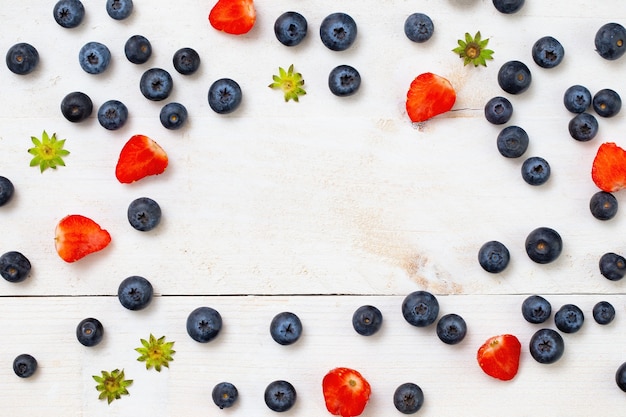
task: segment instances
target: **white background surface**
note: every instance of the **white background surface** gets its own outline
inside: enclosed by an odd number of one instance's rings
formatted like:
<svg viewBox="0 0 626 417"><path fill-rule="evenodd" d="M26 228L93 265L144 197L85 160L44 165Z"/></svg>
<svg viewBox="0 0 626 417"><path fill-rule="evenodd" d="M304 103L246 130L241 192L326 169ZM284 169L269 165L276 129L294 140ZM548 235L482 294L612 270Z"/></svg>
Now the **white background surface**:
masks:
<svg viewBox="0 0 626 417"><path fill-rule="evenodd" d="M263 388L274 379L288 379L298 390L298 403L286 416L327 416L321 392L321 377L334 366L351 366L361 371L374 387L363 417L400 415L391 404L392 393L401 382L416 382L425 392L424 416L475 416L487 414L572 416L619 415L626 397L615 385L614 372L624 360L624 282L611 282L599 275L598 260L605 251L624 252L624 212L607 223L592 218L587 205L596 188L589 173L598 144L611 140L626 148L624 112L611 119L600 119L600 134L588 143L575 142L566 131L571 116L561 104L564 90L575 83L585 85L593 92L609 87L624 95L625 60L605 61L593 50L596 29L609 21L626 22L626 4L618 1L528 1L520 13L508 16L497 12L490 1L317 1L257 0L257 23L250 33L239 38L214 31L206 20L213 1L135 1L135 12L126 22L110 19L102 2L85 0L86 19L78 29L62 29L52 18L53 1L31 0L2 10L0 51L17 42L30 42L40 51L40 67L29 76L17 76L1 65L0 138L0 174L11 179L17 189L13 201L0 209L0 252L19 250L34 264L30 279L18 285L0 281L0 377L3 382L0 407L6 415L28 416L275 415L263 404ZM587 319L580 333L565 336L566 354L556 365L539 365L529 356L527 344L536 327L525 323L519 311L522 300L533 292L547 297L555 309L572 301L584 310ZM521 125L530 135L529 155L547 158L554 174L545 186L531 188L520 177L521 161L501 158L494 144L500 127L488 124L483 117L483 104L496 94L510 97L515 109L511 124ZM455 312L465 317L470 331L462 344L452 347L439 342L433 328L414 329L403 320L399 309L404 295L419 288L438 294L443 313ZM111 246L74 264L65 264L54 251L54 228L59 219L73 212L91 217L112 234ZM414 128L405 113L404 101L411 79L430 70L449 79L459 95L453 111ZM166 150L171 162L165 174L125 186L115 180L114 169L121 147L132 134L147 134ZM523 345L520 373L512 382L495 381L482 373L475 360L476 350L487 337L505 332L517 334ZM94 118L78 125L65 121L58 108L63 95L78 90L89 94L96 108L106 100L119 99L129 107L130 118L123 130L108 132ZM175 79L171 101L181 101L189 111L188 125L180 131L166 131L157 119L162 103L148 102L137 87L142 72L151 67L165 67ZM41 174L29 165L30 136L40 136L43 129L67 139L67 166ZM334 11L348 12L358 23L358 41L346 52L330 52L319 40L319 23ZM551 265L536 265L524 252L525 235L538 226L552 226L564 239L564 254ZM224 331L216 341L201 346L185 334L186 315L201 304L218 308L224 319ZM151 333L176 341L171 370L146 371L133 349ZM115 295L122 278L139 274L151 280L157 296L145 311L124 311ZM234 78L243 88L243 106L225 117L211 112L206 97L211 82L222 77ZM495 60L486 68L465 67L452 50L465 31L489 37ZM499 66L511 58L526 62L534 75L530 90L519 96L507 96L495 82ZM153 232L139 233L126 220L127 205L140 195L156 199L163 209L163 223ZM275 40L273 21L286 10L300 11L309 21L309 35L301 45L289 49ZM127 397L110 405L98 400L92 375L122 367L134 382ZM273 315L286 309L300 315L306 329L302 340L288 348L273 343L267 329ZM282 93L268 88L273 73L292 64L305 78L307 93L298 103L284 103ZM364 80L357 96L335 98L327 88L328 72L340 63L356 66ZM513 256L508 270L496 276L483 272L476 260L478 248L487 240L501 240ZM98 77L83 72L76 58L81 45L93 40L107 44L113 56L110 68ZM545 34L558 38L567 50L563 64L549 71L531 61L531 45ZM369 302L384 311L384 330L372 338L360 337L351 328L352 311ZM419 10L434 19L436 34L425 44L413 44L402 33L405 17ZM89 350L75 341L74 328L86 316L98 317L105 326L105 342ZM153 58L145 65L133 65L124 58L123 44L133 34L144 34L153 45ZM203 60L199 72L186 78L173 70L172 54L182 46L196 49ZM210 400L211 388L223 379L239 387L240 404L222 412ZM19 380L10 369L13 357L26 351L39 359L40 371L30 380ZM592 321L591 307L603 298L615 304L618 318L605 328Z"/></svg>

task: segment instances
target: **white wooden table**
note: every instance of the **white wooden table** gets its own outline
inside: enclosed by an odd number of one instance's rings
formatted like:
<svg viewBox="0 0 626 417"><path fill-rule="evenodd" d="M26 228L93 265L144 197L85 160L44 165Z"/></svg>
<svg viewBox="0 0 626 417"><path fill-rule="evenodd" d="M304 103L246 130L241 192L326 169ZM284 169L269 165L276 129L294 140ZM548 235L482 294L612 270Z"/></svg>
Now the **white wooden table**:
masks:
<svg viewBox="0 0 626 417"><path fill-rule="evenodd" d="M6 416L197 416L273 416L262 400L264 387L274 379L287 379L297 388L298 402L285 416L326 416L320 380L334 366L358 368L374 389L364 417L400 415L390 401L395 388L406 381L420 384L426 397L421 416L540 415L560 416L621 415L626 399L613 380L616 368L626 360L624 282L611 282L599 275L598 260L604 252L624 253L625 213L605 223L592 218L587 205L596 188L589 173L598 144L610 140L626 147L624 111L612 119L600 119L600 135L586 144L572 140L566 128L571 116L561 104L564 90L575 83L594 91L610 87L626 97L623 79L626 60L604 61L593 49L596 29L610 21L626 23L626 3L619 1L529 0L518 15L500 15L488 0L302 2L257 0L257 25L247 36L235 37L216 32L206 20L213 1L136 0L133 16L124 22L111 20L100 2L84 1L88 16L79 28L67 31L53 22L51 1L33 0L1 9L0 51L22 41L34 44L41 54L40 68L28 76L17 76L1 65L0 138L0 174L11 179L16 188L15 200L0 209L0 252L19 250L30 259L34 271L22 284L0 283L0 381L0 408ZM544 156L552 166L552 178L542 187L530 187L520 176L521 161L501 158L494 144L500 128L485 121L482 106L493 96L506 94L496 84L498 66L513 58L529 65L534 79L528 92L510 98L515 108L511 124L521 125L530 135L528 155ZM539 365L528 353L528 342L537 327L522 320L520 304L529 294L542 294L556 308L575 302L587 315L582 331L565 336L566 354L556 365ZM440 343L433 327L418 330L405 322L399 310L403 297L418 288L437 294L443 314L454 312L464 317L470 327L465 341L453 347ZM427 70L449 78L459 95L453 111L414 129L403 109L410 80ZM61 217L75 212L93 218L112 234L111 246L74 264L63 263L54 250L54 227ZM165 174L125 186L117 182L113 173L119 151L130 135L148 134L167 151L171 163ZM131 117L123 129L113 132L101 128L94 116L79 125L64 120L58 107L65 94L78 90L90 94L95 106L114 98L127 104ZM496 381L480 371L474 355L484 340L499 333L516 333L523 345L519 375L511 382ZM181 131L166 131L157 120L162 103L146 101L137 87L142 72L151 67L166 68L176 83L171 98L189 109L188 125ZM44 174L28 166L30 139L45 130L67 139L67 166ZM358 23L357 43L345 53L324 48L318 36L320 20L334 11L348 12ZM551 226L563 236L565 250L555 263L536 265L524 253L524 237L537 226ZM225 320L222 334L208 345L196 343L185 332L186 315L201 304L216 308ZM209 85L220 77L232 77L242 86L245 101L237 112L223 117L211 111L206 98ZM146 371L134 348L151 333L175 341L174 362L161 372ZM125 311L116 298L118 284L130 274L150 279L157 295L147 310ZM496 58L485 68L465 67L451 50L465 33L481 30ZM163 223L150 233L135 232L126 221L127 204L141 195L155 199L163 207ZM287 9L301 12L310 24L305 43L290 49L278 43L273 32L274 19ZM109 405L98 400L92 375L122 367L133 382L129 395ZM304 337L293 346L279 346L268 336L271 317L285 309L297 313L304 323ZM114 57L110 68L99 77L82 72L76 57L81 46L92 39L107 44ZM291 64L304 76L307 93L298 103L285 103L280 92L267 88L273 74ZM335 98L327 88L328 72L341 63L355 66L364 78L357 96ZM477 264L477 249L488 240L500 240L510 249L512 260L504 274L490 275ZM531 45L545 34L558 38L567 50L563 64L549 71L531 61ZM371 338L359 336L350 325L353 311L362 304L375 304L384 314L383 330ZM435 21L435 36L425 44L412 44L403 33L404 18L419 10ZM95 348L84 348L75 338L75 325L89 315L103 321L106 339ZM135 34L145 35L153 45L153 58L141 67L128 62L122 51L127 38ZM203 59L199 72L187 78L175 72L170 60L180 47L194 47ZM238 406L220 412L209 397L213 385L228 380L239 388ZM13 358L20 353L34 354L40 366L36 376L22 381L11 370ZM594 304L604 299L614 304L618 316L608 327L595 324L590 313Z"/></svg>

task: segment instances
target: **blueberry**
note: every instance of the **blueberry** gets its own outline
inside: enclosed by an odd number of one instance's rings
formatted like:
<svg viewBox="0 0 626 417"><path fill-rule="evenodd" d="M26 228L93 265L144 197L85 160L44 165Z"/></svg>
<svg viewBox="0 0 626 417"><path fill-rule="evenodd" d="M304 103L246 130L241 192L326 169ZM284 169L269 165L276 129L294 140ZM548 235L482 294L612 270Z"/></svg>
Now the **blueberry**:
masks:
<svg viewBox="0 0 626 417"><path fill-rule="evenodd" d="M619 366L619 367L616 372L615 377L615 381L618 386L622 391L626 392L626 362Z"/></svg>
<svg viewBox="0 0 626 417"><path fill-rule="evenodd" d="M457 314L451 313L452 314L447 314L441 317L437 323L436 330L437 335L442 342L452 345L461 342L467 334L467 326L465 320Z"/></svg>
<svg viewBox="0 0 626 417"><path fill-rule="evenodd" d="M424 402L424 395L422 390L418 385L408 382L398 386L394 392L393 401L395 408L400 412L404 414L414 414L421 408Z"/></svg>
<svg viewBox="0 0 626 417"><path fill-rule="evenodd" d="M194 49L187 47L176 50L173 56L173 65L177 72L183 75L190 75L196 72L200 65L200 57L198 53Z"/></svg>
<svg viewBox="0 0 626 417"><path fill-rule="evenodd" d="M9 70L14 73L20 75L25 75L30 73L35 70L39 62L39 54L36 48L30 44L21 42L23 43L18 43L10 47L6 55L6 64Z"/></svg>
<svg viewBox="0 0 626 417"><path fill-rule="evenodd" d="M564 341L561 335L555 330L548 328L544 328L535 332L531 338L529 345L530 355L538 362L544 364L551 364L559 360L563 355L565 348Z"/></svg>
<svg viewBox="0 0 626 417"><path fill-rule="evenodd" d="M501 96L497 96L490 99L486 104L484 108L484 114L487 121L493 124L498 125L504 124L508 122L512 116L513 112L513 107L511 103L507 98Z"/></svg>
<svg viewBox="0 0 626 417"><path fill-rule="evenodd" d="M626 51L626 28L620 24L616 23L607 23L600 27L596 33L594 41L596 50L601 57L608 60L615 60L621 57Z"/></svg>
<svg viewBox="0 0 626 417"><path fill-rule="evenodd" d="M622 279L626 274L626 259L622 256L612 252L607 252L601 256L599 262L599 266L601 274L606 278L612 281L617 281Z"/></svg>
<svg viewBox="0 0 626 417"><path fill-rule="evenodd" d="M13 283L22 282L27 278L31 270L31 263L23 254L17 251L9 251L0 256L0 275L6 280Z"/></svg>
<svg viewBox="0 0 626 417"><path fill-rule="evenodd" d="M301 43L307 34L308 26L306 18L297 12L289 11L280 15L276 20L274 24L274 32L276 37L279 42L286 46L295 46Z"/></svg>
<svg viewBox="0 0 626 417"><path fill-rule="evenodd" d="M110 17L116 20L122 20L128 18L131 14L133 10L133 0L107 0L106 5L106 11Z"/></svg>
<svg viewBox="0 0 626 417"><path fill-rule="evenodd" d="M521 307L522 315L527 322L534 324L544 323L551 316L552 308L550 302L543 297L536 295L531 295L524 300Z"/></svg>
<svg viewBox="0 0 626 417"><path fill-rule="evenodd" d="M363 305L356 309L352 317L352 324L355 331L359 334L365 336L370 336L379 331L382 326L383 318L381 311L373 305Z"/></svg>
<svg viewBox="0 0 626 417"><path fill-rule="evenodd" d="M222 327L222 318L218 311L210 307L198 307L190 313L187 319L186 326L188 335L194 340L201 343L206 343L217 337Z"/></svg>
<svg viewBox="0 0 626 417"><path fill-rule="evenodd" d="M270 334L273 340L282 345L290 345L296 342L301 336L303 328L301 321L297 315L291 312L281 312L274 316L270 324L269 331L270 329Z"/></svg>
<svg viewBox="0 0 626 417"><path fill-rule="evenodd" d="M282 380L277 380L270 383L266 388L264 394L264 400L269 409L276 412L284 412L292 408L296 401L297 396L294 386L289 382Z"/></svg>
<svg viewBox="0 0 626 417"><path fill-rule="evenodd" d="M3 176L0 176L0 207L8 203L11 199L14 193L14 186L12 182L7 178Z"/></svg>
<svg viewBox="0 0 626 417"><path fill-rule="evenodd" d="M517 12L523 7L525 0L493 0L493 4L498 11L505 14L512 14Z"/></svg>
<svg viewBox="0 0 626 417"><path fill-rule="evenodd" d="M160 101L169 97L173 87L173 80L169 72L161 68L151 68L144 72L140 80L140 90L144 97L152 101Z"/></svg>
<svg viewBox="0 0 626 417"><path fill-rule="evenodd" d="M212 393L212 397L213 401L220 409L229 408L234 404L238 397L238 391L236 387L231 383L227 382L220 382L213 387Z"/></svg>
<svg viewBox="0 0 626 417"><path fill-rule="evenodd" d="M499 86L506 92L514 95L522 93L528 89L531 83L532 79L531 73L528 67L520 61L513 60L507 62L502 65L498 72L498 76L497 78Z"/></svg>
<svg viewBox="0 0 626 417"><path fill-rule="evenodd" d="M127 211L127 217L130 224L133 228L139 231L149 231L155 228L159 223L161 219L161 208L157 202L147 197L141 197L132 201L129 205Z"/></svg>
<svg viewBox="0 0 626 417"><path fill-rule="evenodd" d="M565 52L563 46L558 40L551 36L544 36L535 42L532 48L532 57L536 64L541 67L547 69L554 68L562 62Z"/></svg>
<svg viewBox="0 0 626 417"><path fill-rule="evenodd" d="M591 140L598 134L599 126L597 119L592 114L585 112L578 114L569 121L568 128L571 137L577 141L584 142Z"/></svg>
<svg viewBox="0 0 626 417"><path fill-rule="evenodd" d="M320 27L320 37L323 44L332 51L343 51L349 48L355 41L357 34L357 25L353 18L348 14L341 12L337 12L329 15L325 18L323 20Z"/></svg>
<svg viewBox="0 0 626 417"><path fill-rule="evenodd" d="M565 333L574 333L580 330L584 322L584 315L581 309L577 306L573 304L564 304L555 314L554 319L556 327L561 331Z"/></svg>
<svg viewBox="0 0 626 417"><path fill-rule="evenodd" d="M101 126L108 130L117 130L124 126L128 117L128 109L123 103L117 100L108 100L99 107L97 115L98 120Z"/></svg>
<svg viewBox="0 0 626 417"><path fill-rule="evenodd" d="M501 155L507 158L517 158L522 156L527 150L529 143L529 137L526 131L521 127L513 125L514 126L508 126L501 130L497 138L497 148Z"/></svg>
<svg viewBox="0 0 626 417"><path fill-rule="evenodd" d="M404 32L408 39L414 42L421 43L428 41L432 36L434 32L434 26L433 22L429 16L423 13L413 13L406 18L404 25Z"/></svg>
<svg viewBox="0 0 626 417"><path fill-rule="evenodd" d="M592 312L594 320L601 325L606 325L613 321L616 313L615 309L613 305L607 301L600 301L594 305Z"/></svg>
<svg viewBox="0 0 626 417"><path fill-rule="evenodd" d="M99 74L105 71L110 63L111 59L110 51L107 46L98 42L92 41L87 43L80 49L78 57L81 68L86 72L90 74Z"/></svg>
<svg viewBox="0 0 626 417"><path fill-rule="evenodd" d="M153 286L146 278L139 276L131 276L124 279L120 284L118 288L118 298L122 306L130 310L140 310L146 308L151 302L153 295Z"/></svg>
<svg viewBox="0 0 626 417"><path fill-rule="evenodd" d="M185 123L187 119L188 115L187 109L181 103L175 102L171 102L162 107L160 114L160 121L163 126L167 129L174 130L181 128Z"/></svg>
<svg viewBox="0 0 626 417"><path fill-rule="evenodd" d="M563 245L562 238L555 230L548 227L540 227L530 232L525 241L525 249L530 259L539 264L546 264L552 262L558 258L562 251Z"/></svg>
<svg viewBox="0 0 626 417"><path fill-rule="evenodd" d="M61 26L65 28L74 28L80 25L85 15L85 10L81 0L59 0L53 8L53 15L56 22Z"/></svg>
<svg viewBox="0 0 626 417"><path fill-rule="evenodd" d="M85 346L90 347L94 346L98 344L102 341L104 333L104 329L102 323L98 320L94 318L85 318L77 324L76 332L76 336L78 340L81 344Z"/></svg>
<svg viewBox="0 0 626 417"><path fill-rule="evenodd" d="M62 99L60 107L62 115L69 121L75 123L81 122L87 119L93 113L93 103L89 96L85 93L76 91L68 94Z"/></svg>
<svg viewBox="0 0 626 417"><path fill-rule="evenodd" d="M582 113L586 111L591 106L592 96L590 91L586 87L579 85L570 86L565 92L563 99L564 105L567 110L573 113Z"/></svg>
<svg viewBox="0 0 626 417"><path fill-rule="evenodd" d="M500 273L508 266L510 259L510 255L506 246L500 242L496 241L490 241L483 244L479 250L478 255L478 261L481 267L486 271L492 273Z"/></svg>
<svg viewBox="0 0 626 417"><path fill-rule="evenodd" d="M617 92L611 89L606 88L598 91L593 97L592 102L592 106L594 110L599 116L604 117L612 117L619 113L621 109L622 103L621 98Z"/></svg>
<svg viewBox="0 0 626 417"><path fill-rule="evenodd" d="M358 71L354 67L347 65L340 65L331 70L328 79L328 85L331 92L335 95L341 97L352 95L358 91L361 83L361 77Z"/></svg>
<svg viewBox="0 0 626 417"><path fill-rule="evenodd" d="M429 292L420 290L418 290L407 295L403 301L402 306L402 313L406 321L410 324L417 327L425 327L434 323L437 318L439 311L439 304L435 296Z"/></svg>
<svg viewBox="0 0 626 417"><path fill-rule="evenodd" d="M541 185L547 182L551 173L551 169L549 163L543 158L535 156L526 159L523 163L521 169L521 175L525 182L531 185L536 186Z"/></svg>
<svg viewBox="0 0 626 417"><path fill-rule="evenodd" d="M618 208L618 201L613 194L605 191L598 191L592 195L589 205L591 213L595 218L603 221L612 219L617 214Z"/></svg>
<svg viewBox="0 0 626 417"><path fill-rule="evenodd" d="M125 55L128 60L132 63L137 64L143 64L147 62L150 58L152 54L152 47L150 41L145 37L141 35L132 35L126 42L124 48Z"/></svg>
<svg viewBox="0 0 626 417"><path fill-rule="evenodd" d="M227 78L223 78L215 81L210 87L208 93L208 103L212 110L219 114L227 114L236 110L242 102L242 92L238 83L231 79Z"/></svg>
<svg viewBox="0 0 626 417"><path fill-rule="evenodd" d="M37 361L32 355L28 354L20 354L14 359L13 364L13 369L16 375L21 378L27 378L31 376L36 372L38 365Z"/></svg>

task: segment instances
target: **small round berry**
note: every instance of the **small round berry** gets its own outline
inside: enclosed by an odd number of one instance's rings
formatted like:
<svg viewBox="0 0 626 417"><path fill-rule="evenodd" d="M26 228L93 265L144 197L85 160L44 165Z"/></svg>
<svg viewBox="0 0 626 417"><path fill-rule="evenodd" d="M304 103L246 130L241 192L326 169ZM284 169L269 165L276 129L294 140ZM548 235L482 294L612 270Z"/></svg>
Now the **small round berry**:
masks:
<svg viewBox="0 0 626 417"><path fill-rule="evenodd" d="M571 119L568 125L568 129L571 137L577 141L584 142L591 140L598 134L599 126L597 119L592 114L585 112L581 112Z"/></svg>
<svg viewBox="0 0 626 417"><path fill-rule="evenodd" d="M483 244L479 250L478 255L478 259L479 263L484 270L491 273L500 273L507 267L510 260L510 253L505 245L498 241L490 241Z"/></svg>
<svg viewBox="0 0 626 417"><path fill-rule="evenodd" d="M30 44L21 42L23 43L18 43L10 47L6 55L6 64L9 70L15 74L20 75L25 75L34 71L39 62L39 54L36 48Z"/></svg>
<svg viewBox="0 0 626 417"><path fill-rule="evenodd" d="M551 171L549 163L543 158L535 156L534 157L530 157L524 161L521 167L521 174L524 181L530 185L537 186L546 183L550 177Z"/></svg>
<svg viewBox="0 0 626 417"><path fill-rule="evenodd" d="M349 48L354 42L357 36L357 24L351 16L342 12L336 12L338 13L333 13L324 18L320 26L320 37L323 44L329 49L333 51L343 51Z"/></svg>
<svg viewBox="0 0 626 417"><path fill-rule="evenodd" d="M112 18L116 20L122 20L128 18L131 14L133 10L133 0L107 0L106 5L106 10L108 15Z"/></svg>
<svg viewBox="0 0 626 417"><path fill-rule="evenodd" d="M382 326L383 316L380 310L374 306L370 305L364 305L356 309L354 313L353 312L352 323L353 327L358 334L365 336L370 336L378 332Z"/></svg>
<svg viewBox="0 0 626 417"><path fill-rule="evenodd" d="M601 26L596 33L594 40L597 53L603 58L609 60L616 60L623 56L626 51L626 28L618 23L611 22Z"/></svg>
<svg viewBox="0 0 626 417"><path fill-rule="evenodd" d="M529 136L525 130L518 126L506 126L499 134L497 138L497 148L501 155L507 158L517 158L522 156L527 150L529 143Z"/></svg>
<svg viewBox="0 0 626 417"><path fill-rule="evenodd" d="M160 101L168 98L173 88L173 80L169 72L161 68L151 68L143 73L139 84L142 95L149 100L154 101Z"/></svg>
<svg viewBox="0 0 626 417"><path fill-rule="evenodd" d="M550 302L543 297L536 295L531 295L524 300L521 308L524 319L529 323L536 324L544 323L551 316L552 308Z"/></svg>
<svg viewBox="0 0 626 417"><path fill-rule="evenodd" d="M187 333L192 339L200 343L206 343L211 341L217 337L222 327L222 318L218 311L210 307L198 307L189 314L186 324Z"/></svg>
<svg viewBox="0 0 626 417"><path fill-rule="evenodd" d="M540 227L530 232L525 241L525 249L530 259L539 264L546 264L555 261L561 253L563 248L563 244L561 236L553 229L546 227Z"/></svg>
<svg viewBox="0 0 626 417"><path fill-rule="evenodd" d="M424 395L422 389L414 383L407 382L398 386L394 392L393 401L395 408L400 412L404 414L414 414L421 408L424 402Z"/></svg>
<svg viewBox="0 0 626 417"><path fill-rule="evenodd" d="M515 61L509 61L503 64L499 70L497 78L499 86L506 92L512 94L520 94L526 91L530 86L532 79L531 73L528 67L523 62L513 60Z"/></svg>
<svg viewBox="0 0 626 417"><path fill-rule="evenodd" d="M606 325L612 322L615 317L616 312L613 305L607 301L600 301L594 305L592 312L594 320L601 325Z"/></svg>
<svg viewBox="0 0 626 417"><path fill-rule="evenodd" d="M108 100L99 107L97 115L98 121L101 126L108 130L118 130L124 126L128 118L128 108L120 100Z"/></svg>
<svg viewBox="0 0 626 417"><path fill-rule="evenodd" d="M162 107L160 114L160 121L163 126L167 129L172 130L176 130L181 128L185 123L188 117L188 113L186 107L180 103L176 102L171 102Z"/></svg>
<svg viewBox="0 0 626 417"><path fill-rule="evenodd" d="M584 315L581 309L577 306L573 304L564 304L555 314L554 319L556 327L561 331L565 333L574 333L580 330L584 322Z"/></svg>
<svg viewBox="0 0 626 417"><path fill-rule="evenodd" d="M619 113L621 109L622 103L620 95L616 91L606 88L597 92L593 97L592 102L592 106L594 110L599 116L609 118L607 117L612 117Z"/></svg>
<svg viewBox="0 0 626 417"><path fill-rule="evenodd" d="M162 213L159 204L155 201L147 197L140 197L131 202L127 210L127 217L130 224L133 228L139 231L149 231L155 228L160 222Z"/></svg>
<svg viewBox="0 0 626 417"><path fill-rule="evenodd" d="M298 45L303 41L307 34L308 26L306 18L299 13L293 11L289 11L280 15L276 20L274 24L274 32L278 41L284 45L289 47Z"/></svg>
<svg viewBox="0 0 626 417"><path fill-rule="evenodd" d="M76 91L68 94L62 99L60 107L63 115L69 122L78 123L84 121L93 113L93 104L89 96L85 93Z"/></svg>
<svg viewBox="0 0 626 417"><path fill-rule="evenodd" d="M85 10L81 0L59 0L53 8L53 15L55 20L61 27L68 28L74 28L80 25L85 15Z"/></svg>
<svg viewBox="0 0 626 417"><path fill-rule="evenodd" d="M510 101L506 98L501 96L497 96L490 99L486 104L484 108L484 114L487 121L493 124L498 125L504 124L508 122L511 118L513 113L513 107Z"/></svg>
<svg viewBox="0 0 626 417"><path fill-rule="evenodd" d="M599 261L599 266L601 274L606 278L612 281L617 281L622 279L626 274L626 258L613 252L609 252L602 255Z"/></svg>
<svg viewBox="0 0 626 417"><path fill-rule="evenodd" d="M212 110L219 114L227 114L236 110L242 102L242 91L238 83L231 79L223 78L215 81L210 87L208 93L208 103Z"/></svg>
<svg viewBox="0 0 626 417"><path fill-rule="evenodd" d="M194 73L198 70L201 61L198 52L191 48L187 47L180 49L176 51L173 57L173 65L177 72L183 75L190 75Z"/></svg>
<svg viewBox="0 0 626 417"><path fill-rule="evenodd" d="M463 340L467 333L467 326L465 320L457 314L451 313L441 317L437 323L436 330L437 335L442 342L452 345L460 343Z"/></svg>
<svg viewBox="0 0 626 417"><path fill-rule="evenodd" d="M623 364L619 366L616 372L615 376L615 380L617 385L622 391L626 392L626 362L623 363Z"/></svg>
<svg viewBox="0 0 626 417"><path fill-rule="evenodd" d="M124 279L120 284L118 288L118 298L122 306L130 310L140 310L146 308L151 302L153 295L153 286L146 278L139 276L131 276Z"/></svg>
<svg viewBox="0 0 626 417"><path fill-rule="evenodd" d="M417 43L422 43L428 41L432 36L434 32L434 25L432 19L427 15L423 13L413 13L406 18L404 25L404 32L408 39Z"/></svg>
<svg viewBox="0 0 626 417"><path fill-rule="evenodd" d="M544 364L552 364L559 360L563 355L565 348L564 341L561 335L555 330L548 328L544 328L535 332L531 338L529 345L529 350L532 357L538 362Z"/></svg>
<svg viewBox="0 0 626 417"><path fill-rule="evenodd" d="M439 311L439 304L435 296L431 293L426 291L418 290L407 295L403 301L402 306L402 313L406 321L410 324L417 327L425 327L431 325L436 321Z"/></svg>
<svg viewBox="0 0 626 417"><path fill-rule="evenodd" d="M591 106L592 98L591 92L585 87L580 85L573 85L566 90L564 94L563 100L565 108L569 111L573 113L582 113L586 111Z"/></svg>
<svg viewBox="0 0 626 417"><path fill-rule="evenodd" d="M355 94L359 89L361 82L361 77L359 72L354 67L347 65L340 65L331 70L328 79L328 85L331 92L335 95L341 97L349 96Z"/></svg>
<svg viewBox="0 0 626 417"><path fill-rule="evenodd" d="M37 361L32 355L28 354L20 354L14 359L13 364L13 369L16 375L21 378L27 378L31 376L36 372L38 365Z"/></svg>
<svg viewBox="0 0 626 417"><path fill-rule="evenodd" d="M126 42L124 48L125 55L128 60L132 63L137 64L143 64L148 61L152 54L152 48L151 44L148 39L144 36L140 35L132 35Z"/></svg>
<svg viewBox="0 0 626 417"><path fill-rule="evenodd" d="M78 57L81 68L86 72L90 74L102 74L108 67L111 60L111 53L107 46L99 42L92 41L85 44L80 49Z"/></svg>
<svg viewBox="0 0 626 417"><path fill-rule="evenodd" d="M294 386L289 382L282 380L277 380L270 383L265 389L264 398L266 404L269 409L276 412L284 412L292 408L296 401L297 396Z"/></svg>
<svg viewBox="0 0 626 417"><path fill-rule="evenodd" d="M98 344L102 341L104 333L104 329L102 323L98 320L94 318L84 318L77 326L76 331L76 335L78 340L81 344L85 346L90 347L94 346Z"/></svg>
<svg viewBox="0 0 626 417"><path fill-rule="evenodd" d="M518 12L523 6L526 0L493 0L493 4L496 9L501 13L506 14L512 14Z"/></svg>
<svg viewBox="0 0 626 417"><path fill-rule="evenodd" d="M565 52L563 46L558 40L551 36L544 36L535 42L531 51L534 62L540 67L548 69L558 66L563 60Z"/></svg>
<svg viewBox="0 0 626 417"><path fill-rule="evenodd" d="M596 219L605 221L613 218L617 214L618 208L618 200L613 194L605 191L598 191L591 197L589 205L591 213Z"/></svg>
<svg viewBox="0 0 626 417"><path fill-rule="evenodd" d="M10 201L13 196L14 192L14 186L12 182L7 178L3 176L0 176L0 207L6 204Z"/></svg>
<svg viewBox="0 0 626 417"><path fill-rule="evenodd" d="M301 321L297 315L291 312L281 312L274 316L270 324L270 334L274 341L282 345L290 345L296 342L301 336L303 328Z"/></svg>
<svg viewBox="0 0 626 417"><path fill-rule="evenodd" d="M229 408L234 404L238 397L238 391L236 387L231 383L227 382L220 382L213 387L212 394L212 400L220 409Z"/></svg>
<svg viewBox="0 0 626 417"><path fill-rule="evenodd" d="M11 251L3 254L0 258L0 275L6 280L13 283L22 282L29 276L31 269L31 262L21 252L15 251Z"/></svg>

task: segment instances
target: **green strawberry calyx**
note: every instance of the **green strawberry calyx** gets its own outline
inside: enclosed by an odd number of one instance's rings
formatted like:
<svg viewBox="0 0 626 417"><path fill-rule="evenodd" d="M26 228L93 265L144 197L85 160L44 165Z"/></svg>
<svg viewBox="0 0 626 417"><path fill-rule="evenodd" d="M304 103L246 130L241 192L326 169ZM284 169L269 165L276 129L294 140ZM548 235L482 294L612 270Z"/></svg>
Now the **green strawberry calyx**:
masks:
<svg viewBox="0 0 626 417"><path fill-rule="evenodd" d="M50 138L45 129L42 134L41 140L34 136L31 136L31 141L35 146L27 151L34 156L30 162L30 167L39 166L40 170L42 173L49 168L55 169L59 166L66 166L62 158L70 154L70 152L64 149L65 139L58 140L55 132Z"/></svg>
<svg viewBox="0 0 626 417"><path fill-rule="evenodd" d="M145 362L146 366L146 369L154 368L157 372L161 371L162 366L169 368L169 362L173 360L172 355L176 352L172 349L175 342L165 342L165 335L157 339L151 333L148 340L140 339L141 345L143 346L135 349L140 355L137 361Z"/></svg>
<svg viewBox="0 0 626 417"><path fill-rule="evenodd" d="M455 53L459 55L459 57L463 59L465 65L472 63L476 68L480 65L487 67L486 60L492 60L494 51L486 48L490 39L482 39L480 31L478 31L473 38L469 33L465 33L465 40L459 39L458 43L459 46L452 50Z"/></svg>
<svg viewBox="0 0 626 417"><path fill-rule="evenodd" d="M127 388L134 381L125 379L124 370L116 369L110 372L101 371L101 376L95 375L91 377L98 383L96 387L97 391L100 392L99 399L102 400L106 399L109 404L116 399L120 399L122 395L129 395Z"/></svg>
<svg viewBox="0 0 626 417"><path fill-rule="evenodd" d="M273 75L273 82L268 87L275 89L281 89L284 93L284 98L287 103L291 99L298 103L299 100L299 96L307 94L303 87L304 83L304 80L301 73L294 72L294 66L292 63L286 72L284 68L279 67L279 75Z"/></svg>

